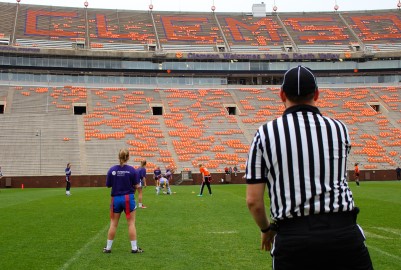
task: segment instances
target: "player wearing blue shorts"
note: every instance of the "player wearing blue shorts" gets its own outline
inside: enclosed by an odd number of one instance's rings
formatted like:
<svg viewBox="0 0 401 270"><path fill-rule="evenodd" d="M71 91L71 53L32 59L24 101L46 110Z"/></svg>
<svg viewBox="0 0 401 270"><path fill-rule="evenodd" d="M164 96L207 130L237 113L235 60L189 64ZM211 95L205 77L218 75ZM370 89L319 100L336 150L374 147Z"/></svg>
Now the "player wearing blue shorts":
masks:
<svg viewBox="0 0 401 270"><path fill-rule="evenodd" d="M134 196L134 189L139 187L139 177L137 171L131 166L127 165L129 158L129 151L126 149L121 149L119 153L120 164L111 167L107 173L106 186L111 189L110 219L111 219L110 225L108 233L106 246L103 250L104 253L111 253L111 249L118 225L121 214L124 210L127 219L129 236L131 243L131 253L141 253L144 251L137 246L137 242L135 220L136 206Z"/></svg>

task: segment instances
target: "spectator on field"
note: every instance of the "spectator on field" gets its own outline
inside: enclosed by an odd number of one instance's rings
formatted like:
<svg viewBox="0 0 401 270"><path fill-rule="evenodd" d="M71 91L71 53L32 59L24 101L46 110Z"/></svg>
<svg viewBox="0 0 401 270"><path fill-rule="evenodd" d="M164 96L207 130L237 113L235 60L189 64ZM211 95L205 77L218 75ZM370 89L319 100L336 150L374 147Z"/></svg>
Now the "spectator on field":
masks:
<svg viewBox="0 0 401 270"><path fill-rule="evenodd" d="M235 165L233 168L234 175L237 176L238 170L237 166Z"/></svg>
<svg viewBox="0 0 401 270"><path fill-rule="evenodd" d="M229 168L227 167L226 166L224 170L226 175L230 174L229 173Z"/></svg>
<svg viewBox="0 0 401 270"><path fill-rule="evenodd" d="M399 166L396 168L397 180L401 180L401 169ZM1 170L0 172L1 174Z"/></svg>
<svg viewBox="0 0 401 270"><path fill-rule="evenodd" d="M146 180L146 164L147 164L146 160L142 160L140 166L137 171L138 171L139 178L140 180L140 184L138 188L136 189L138 192L138 207L144 209L148 208L142 203L143 199L143 188L146 188L147 185Z"/></svg>
<svg viewBox="0 0 401 270"><path fill-rule="evenodd" d="M71 164L69 163L68 162L65 170L66 180L66 195L69 196L71 195L70 191L71 185L71 172L72 174L71 168Z"/></svg>
<svg viewBox="0 0 401 270"><path fill-rule="evenodd" d="M360 185L359 180L360 173L359 166L358 167L359 163L355 163L354 166L354 179L358 187Z"/></svg>
<svg viewBox="0 0 401 270"><path fill-rule="evenodd" d="M250 148L246 165L247 194L246 199L249 210L261 232L261 249L271 250L273 269L278 270L297 269L318 270L357 269L372 270L373 268L369 253L364 243L365 237L362 230L356 222L359 209L355 205L352 193L348 185L346 164L351 145L349 134L346 126L342 122L322 115L316 105L319 95L315 77L310 69L300 66L288 70L284 75L284 79L279 95L286 108L282 116L266 123L257 130ZM272 221L269 221L265 206L265 193L270 197L270 212Z"/></svg>
<svg viewBox="0 0 401 270"><path fill-rule="evenodd" d="M119 160L119 165L115 165L110 168L107 174L106 182L106 186L111 189L110 218L111 219L107 237L107 242L106 246L103 250L104 253L111 253L112 246L115 236L121 214L124 210L127 220L129 237L131 244L131 253L141 253L144 251L137 246L137 237L135 221L136 205L134 195L134 190L139 187L140 183L138 172L131 166L127 165L129 158L129 151L126 149L121 149L118 156Z"/></svg>

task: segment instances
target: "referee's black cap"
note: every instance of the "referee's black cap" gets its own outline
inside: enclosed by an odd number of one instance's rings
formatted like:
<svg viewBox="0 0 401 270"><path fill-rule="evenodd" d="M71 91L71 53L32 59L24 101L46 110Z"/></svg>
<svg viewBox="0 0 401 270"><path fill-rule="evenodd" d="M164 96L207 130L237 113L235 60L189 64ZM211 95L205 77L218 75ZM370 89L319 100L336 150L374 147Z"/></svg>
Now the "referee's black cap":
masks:
<svg viewBox="0 0 401 270"><path fill-rule="evenodd" d="M311 93L315 92L317 89L317 85L315 77L311 69L308 68L301 65L299 65L288 70L284 75L284 79L282 85L282 90L287 94L294 96L304 96Z"/></svg>

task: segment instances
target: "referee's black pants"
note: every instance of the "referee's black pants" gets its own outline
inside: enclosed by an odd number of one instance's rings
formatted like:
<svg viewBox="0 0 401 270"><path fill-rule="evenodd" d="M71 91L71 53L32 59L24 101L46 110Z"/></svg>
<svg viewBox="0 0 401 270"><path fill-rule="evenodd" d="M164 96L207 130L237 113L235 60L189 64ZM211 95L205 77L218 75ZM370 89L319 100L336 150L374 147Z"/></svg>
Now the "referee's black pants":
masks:
<svg viewBox="0 0 401 270"><path fill-rule="evenodd" d="M342 214L328 214L299 218L282 222L278 222L278 230L271 253L273 257L273 270L288 270L292 269L301 270L372 270L373 268L368 250L364 243L365 237L361 228L356 223L356 214L350 212Z"/></svg>

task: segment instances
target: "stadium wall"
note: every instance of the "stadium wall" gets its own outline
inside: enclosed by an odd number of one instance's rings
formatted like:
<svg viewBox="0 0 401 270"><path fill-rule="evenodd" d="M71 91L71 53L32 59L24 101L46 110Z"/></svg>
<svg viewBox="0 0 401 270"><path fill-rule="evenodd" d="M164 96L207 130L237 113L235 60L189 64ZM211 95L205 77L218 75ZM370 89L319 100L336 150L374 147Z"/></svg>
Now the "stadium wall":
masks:
<svg viewBox="0 0 401 270"><path fill-rule="evenodd" d="M23 188L58 188L65 187L65 176L60 175L58 176L23 176L3 177L0 181L0 188L21 188L23 184ZM106 182L106 175L90 175L88 176L72 176L71 180L72 184L72 187L104 187ZM360 181L389 181L397 179L395 170L392 171L388 170L361 170ZM244 173L238 173L237 176L231 173L231 178L228 182L225 173L212 173L212 184L225 184L229 183L234 184L245 184L246 182L243 178ZM192 180L185 180L181 182L181 174L175 174L171 183L173 185L179 182L180 185L200 185L202 180L201 178L201 174L197 173L198 174L192 174ZM147 176L147 185L154 186L153 175L149 174ZM349 181L353 181L353 170L348 170Z"/></svg>
<svg viewBox="0 0 401 270"><path fill-rule="evenodd" d="M65 187L65 176L61 175L56 176L14 176L10 177L4 176L0 181L0 188L21 188L23 184L23 188L56 188ZM86 176L71 176L71 183L72 187L104 187L106 182L106 175L88 175ZM181 182L180 185L200 185L202 180L201 176L198 172L197 174L192 174L192 179L181 181L181 174L175 174L171 183L173 185L179 182ZM245 173L238 173L236 177L233 173L231 176L230 183L235 184L244 184L245 180L242 178ZM213 184L223 184L228 182L221 182L221 179L226 179L225 174L223 173L212 173ZM154 186L153 175L149 174L147 176L147 185Z"/></svg>

